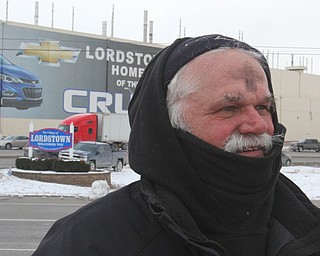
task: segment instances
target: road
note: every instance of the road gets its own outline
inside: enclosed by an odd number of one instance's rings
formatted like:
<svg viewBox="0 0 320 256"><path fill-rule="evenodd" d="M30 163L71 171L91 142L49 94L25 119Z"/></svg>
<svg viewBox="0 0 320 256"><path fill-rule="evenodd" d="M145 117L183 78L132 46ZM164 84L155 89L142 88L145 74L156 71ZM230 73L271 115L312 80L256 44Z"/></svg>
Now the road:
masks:
<svg viewBox="0 0 320 256"><path fill-rule="evenodd" d="M33 197L26 197L20 198L12 197L0 197L0 256L29 256L37 247L45 234L56 220L64 216L73 212L90 201L85 199L65 198L47 197L49 198ZM320 208L320 201L316 201L316 205Z"/></svg>
<svg viewBox="0 0 320 256"><path fill-rule="evenodd" d="M6 150L4 149L0 149L0 169L11 167L15 167L15 161L17 157L19 157L23 156L23 150L17 149Z"/></svg>
<svg viewBox="0 0 320 256"><path fill-rule="evenodd" d="M62 198L51 197L47 198L35 197L25 197L21 198L13 197L0 197L0 256L29 256L34 251L45 234L56 220L72 212L91 201L86 199L66 198Z"/></svg>
<svg viewBox="0 0 320 256"><path fill-rule="evenodd" d="M304 165L311 166L320 167L320 152L311 151L307 151L297 152L287 151L289 152L285 152L292 157L292 164L295 165Z"/></svg>
<svg viewBox="0 0 320 256"><path fill-rule="evenodd" d="M320 167L320 152L311 151L295 152L290 151L286 151L286 153L292 157L292 164L295 165L302 165ZM15 161L17 157L23 156L23 150L15 149L8 150L0 149L0 169L4 168L15 167Z"/></svg>

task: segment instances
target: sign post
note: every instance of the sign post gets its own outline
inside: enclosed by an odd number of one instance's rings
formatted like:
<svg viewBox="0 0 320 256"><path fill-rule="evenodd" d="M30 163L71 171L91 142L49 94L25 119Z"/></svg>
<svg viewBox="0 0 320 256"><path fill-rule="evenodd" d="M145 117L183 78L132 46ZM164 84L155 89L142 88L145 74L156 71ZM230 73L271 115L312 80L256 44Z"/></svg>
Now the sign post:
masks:
<svg viewBox="0 0 320 256"><path fill-rule="evenodd" d="M69 150L69 157L71 161L73 158L73 153L74 137L74 128L73 121L70 125L70 130L72 141L72 145Z"/></svg>
<svg viewBox="0 0 320 256"><path fill-rule="evenodd" d="M29 142L28 151L28 158L32 158L33 154L33 148L30 144ZM33 133L34 127L32 121L31 121L29 125L29 133Z"/></svg>

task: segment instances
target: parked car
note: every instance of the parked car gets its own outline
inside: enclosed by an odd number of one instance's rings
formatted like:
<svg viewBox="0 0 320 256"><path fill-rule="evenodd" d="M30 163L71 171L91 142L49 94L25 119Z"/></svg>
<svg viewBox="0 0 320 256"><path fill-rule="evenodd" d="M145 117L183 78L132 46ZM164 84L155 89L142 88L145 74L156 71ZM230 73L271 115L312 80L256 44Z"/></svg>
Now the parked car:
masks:
<svg viewBox="0 0 320 256"><path fill-rule="evenodd" d="M9 149L13 148L14 147L19 147L17 148L22 149L28 144L29 138L26 136L19 136L9 135L11 136L6 136L4 139L0 140L0 148Z"/></svg>
<svg viewBox="0 0 320 256"><path fill-rule="evenodd" d="M287 154L283 152L282 153L282 166L291 166L292 162L292 160L291 156L290 156Z"/></svg>
<svg viewBox="0 0 320 256"><path fill-rule="evenodd" d="M316 150L314 151L319 152L320 150L320 145L318 139L302 139L302 140L290 144L290 149L293 151L300 151L298 152L305 150Z"/></svg>

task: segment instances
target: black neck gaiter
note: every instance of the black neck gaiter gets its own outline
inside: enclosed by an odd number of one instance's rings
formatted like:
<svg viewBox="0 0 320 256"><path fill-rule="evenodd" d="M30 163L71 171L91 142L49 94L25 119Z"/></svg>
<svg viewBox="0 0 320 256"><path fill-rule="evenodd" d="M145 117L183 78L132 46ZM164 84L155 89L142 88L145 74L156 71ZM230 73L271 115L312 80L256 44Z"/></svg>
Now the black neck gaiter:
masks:
<svg viewBox="0 0 320 256"><path fill-rule="evenodd" d="M203 193L208 193L211 200L208 204L208 213L214 215L217 221L213 226L211 226L213 218L207 216L202 221L195 216L198 221L198 225L206 228L211 227L209 233L218 233L231 232L238 229L266 228L271 213L274 189L281 166L280 160L281 150L281 145L275 145L268 156L261 158L255 158L245 157L223 151L202 141L190 134L177 130L177 135L190 165L193 170L195 175L199 177L196 181L202 183L197 185L197 187L203 187ZM205 212L201 205L196 202L189 202L191 211L193 215L198 215L199 212ZM259 217L257 220L252 219L259 211ZM197 197L201 197L200 193Z"/></svg>

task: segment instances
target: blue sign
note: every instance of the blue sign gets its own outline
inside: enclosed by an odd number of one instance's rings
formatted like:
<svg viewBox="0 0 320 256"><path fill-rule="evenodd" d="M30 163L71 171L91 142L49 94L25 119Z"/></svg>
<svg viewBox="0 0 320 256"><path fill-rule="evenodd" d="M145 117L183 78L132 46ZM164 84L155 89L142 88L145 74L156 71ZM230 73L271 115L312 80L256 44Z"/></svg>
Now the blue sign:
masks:
<svg viewBox="0 0 320 256"><path fill-rule="evenodd" d="M38 148L45 151L59 151L63 149L67 149L72 147L72 134L63 131L58 129L48 128L50 129L43 129L29 133L29 146L32 147Z"/></svg>

